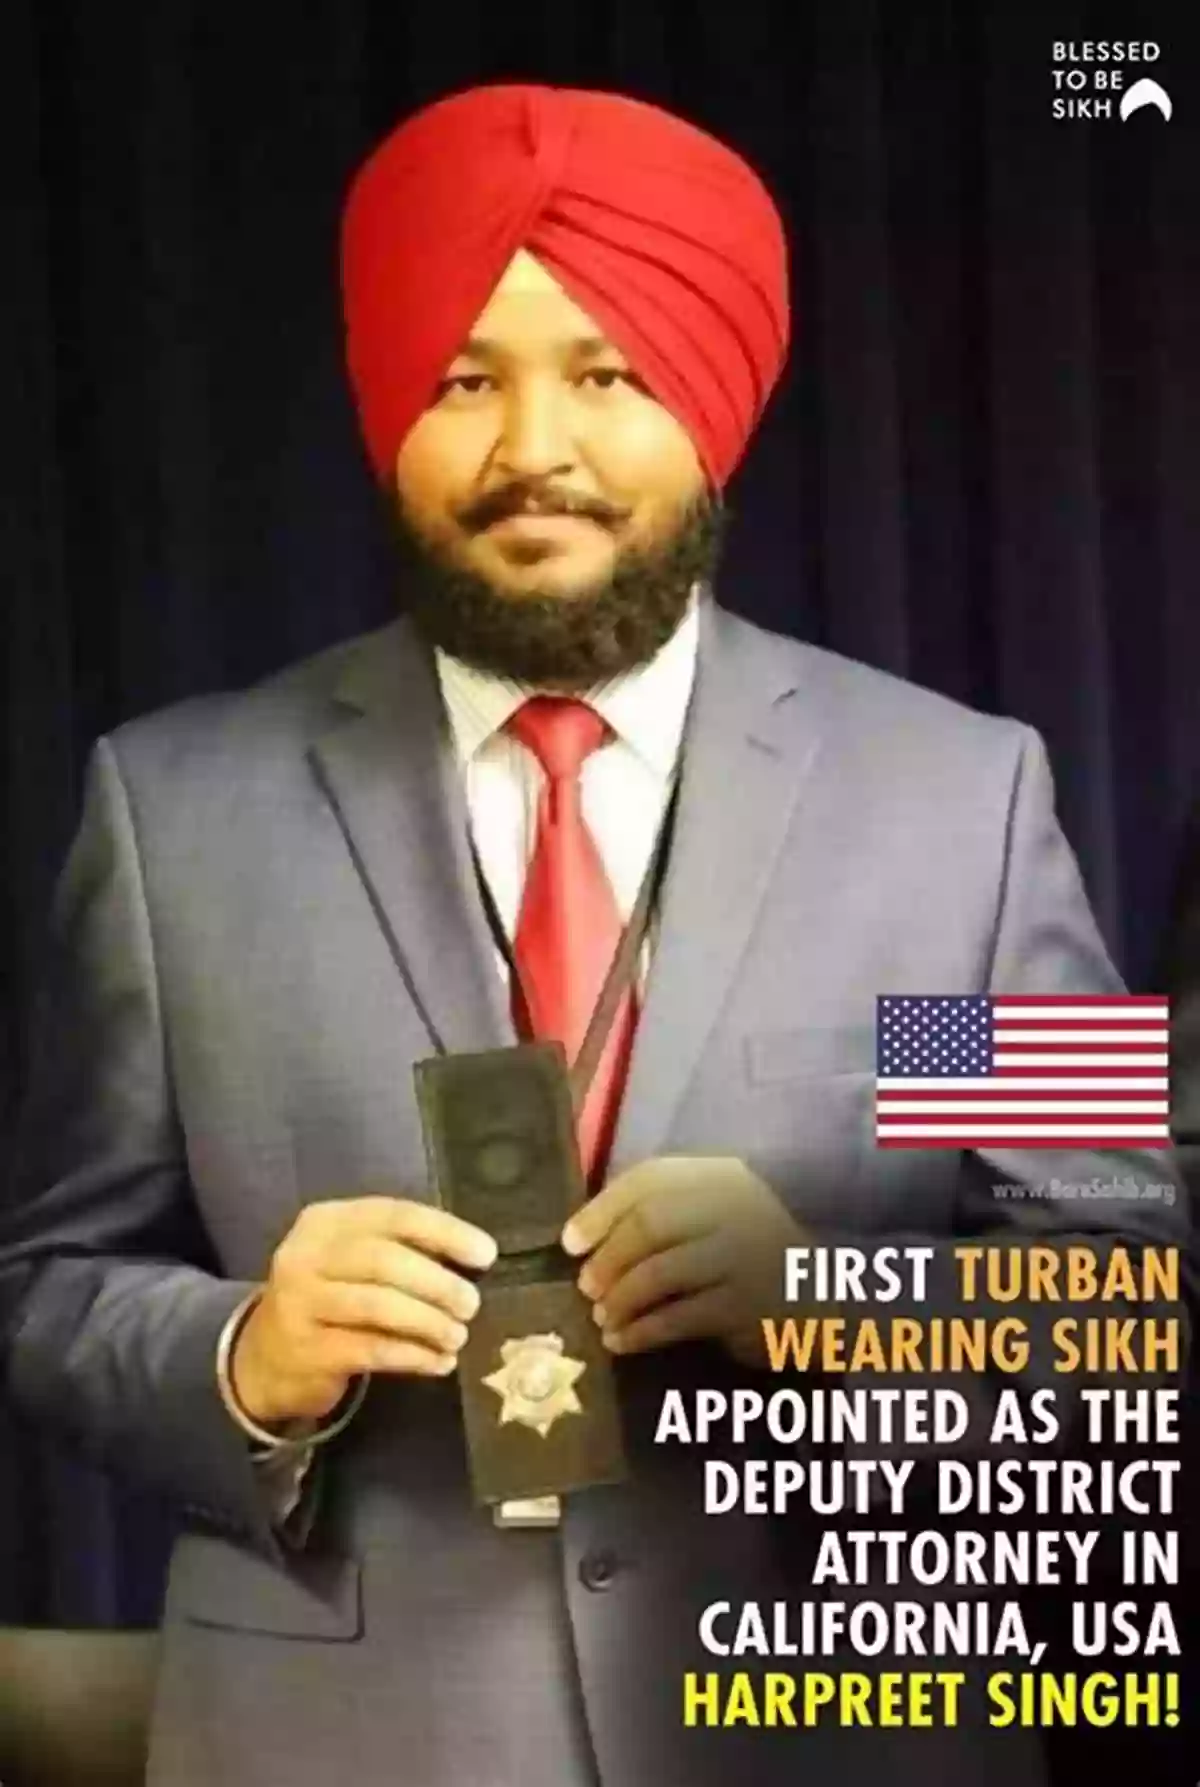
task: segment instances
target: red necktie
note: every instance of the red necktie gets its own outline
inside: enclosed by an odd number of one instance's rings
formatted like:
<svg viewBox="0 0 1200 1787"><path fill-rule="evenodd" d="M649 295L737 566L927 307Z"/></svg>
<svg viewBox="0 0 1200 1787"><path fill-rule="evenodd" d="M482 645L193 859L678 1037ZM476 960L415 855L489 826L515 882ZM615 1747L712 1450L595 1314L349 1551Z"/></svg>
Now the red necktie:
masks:
<svg viewBox="0 0 1200 1787"><path fill-rule="evenodd" d="M520 1035L562 1041L569 1063L578 1055L623 931L620 913L594 839L583 820L579 777L584 759L610 735L605 721L586 702L542 695L527 701L510 719L507 729L538 758L546 779L540 795L535 846L526 879L514 943L514 1016ZM577 1123L584 1172L594 1189L604 1169L613 1136L636 1023L636 1000L628 989L619 1005Z"/></svg>

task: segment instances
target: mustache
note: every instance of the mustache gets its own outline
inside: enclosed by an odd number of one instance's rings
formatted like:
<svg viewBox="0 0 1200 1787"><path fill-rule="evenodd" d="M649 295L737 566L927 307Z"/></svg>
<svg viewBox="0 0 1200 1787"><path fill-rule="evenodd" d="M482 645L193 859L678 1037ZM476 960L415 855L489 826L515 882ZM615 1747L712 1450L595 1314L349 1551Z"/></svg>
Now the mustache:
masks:
<svg viewBox="0 0 1200 1787"><path fill-rule="evenodd" d="M477 533L514 516L525 514L581 517L611 529L629 518L631 511L590 496L547 488L522 480L487 493L457 512L457 520L468 532Z"/></svg>

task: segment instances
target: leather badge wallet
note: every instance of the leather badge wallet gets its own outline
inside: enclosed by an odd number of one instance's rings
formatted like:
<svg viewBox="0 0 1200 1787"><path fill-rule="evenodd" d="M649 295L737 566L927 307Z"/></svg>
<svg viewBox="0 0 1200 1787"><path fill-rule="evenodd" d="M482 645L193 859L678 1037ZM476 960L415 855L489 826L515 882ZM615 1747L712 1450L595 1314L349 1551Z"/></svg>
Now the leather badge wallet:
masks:
<svg viewBox="0 0 1200 1787"><path fill-rule="evenodd" d="M441 1206L493 1235L500 1249L495 1265L478 1281L482 1302L459 1358L458 1372L472 1484L477 1502L491 1505L557 1495L624 1479L626 1468L614 1372L587 1301L574 1284L578 1266L560 1247L562 1225L587 1195L576 1143L572 1093L564 1051L557 1042L536 1042L473 1054L442 1055L415 1064L416 1089L433 1185Z"/></svg>

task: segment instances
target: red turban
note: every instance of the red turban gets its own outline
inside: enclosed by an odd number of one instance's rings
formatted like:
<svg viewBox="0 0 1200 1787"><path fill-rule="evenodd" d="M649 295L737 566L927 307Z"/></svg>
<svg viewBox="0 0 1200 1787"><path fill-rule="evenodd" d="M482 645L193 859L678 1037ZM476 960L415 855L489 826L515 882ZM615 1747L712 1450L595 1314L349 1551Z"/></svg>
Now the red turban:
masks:
<svg viewBox="0 0 1200 1787"><path fill-rule="evenodd" d="M782 222L761 180L738 155L700 129L654 106L614 94L523 85L481 87L437 102L400 126L374 152L353 180L342 222L342 271L348 365L370 457L381 479L391 480L397 453L519 247L533 254L624 354L652 393L688 430L711 481L720 489L738 462L784 363L788 337L787 257Z"/></svg>

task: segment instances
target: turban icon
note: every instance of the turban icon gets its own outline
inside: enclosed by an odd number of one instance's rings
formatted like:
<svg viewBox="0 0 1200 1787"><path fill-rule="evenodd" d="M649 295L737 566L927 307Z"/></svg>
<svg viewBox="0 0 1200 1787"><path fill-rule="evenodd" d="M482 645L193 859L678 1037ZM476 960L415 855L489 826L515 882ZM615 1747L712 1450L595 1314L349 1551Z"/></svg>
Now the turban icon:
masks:
<svg viewBox="0 0 1200 1787"><path fill-rule="evenodd" d="M655 398L687 428L712 484L720 490L737 464L783 367L789 334L787 254L782 221L762 181L740 156L704 131L650 104L615 94L525 85L481 87L437 101L398 127L369 157L350 186L342 222L342 281L348 368L369 456L380 479L390 481L397 453L519 247L534 255L623 354Z"/></svg>

